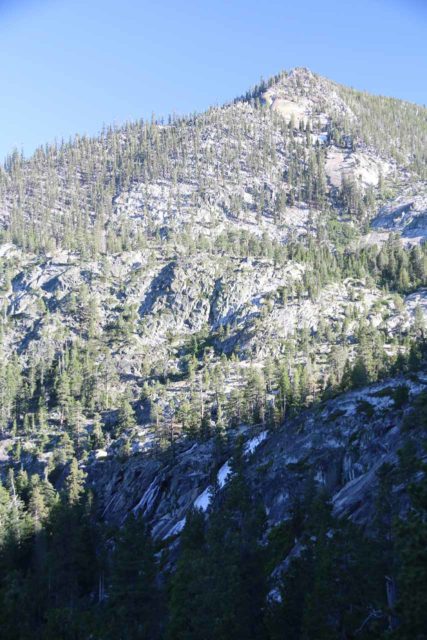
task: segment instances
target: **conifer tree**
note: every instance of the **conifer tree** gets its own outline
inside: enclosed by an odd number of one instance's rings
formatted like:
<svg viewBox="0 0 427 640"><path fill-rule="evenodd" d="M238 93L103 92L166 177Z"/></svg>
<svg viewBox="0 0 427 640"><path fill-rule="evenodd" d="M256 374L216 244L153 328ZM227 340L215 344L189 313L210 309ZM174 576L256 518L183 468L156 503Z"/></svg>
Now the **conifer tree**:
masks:
<svg viewBox="0 0 427 640"><path fill-rule="evenodd" d="M157 585L157 569L151 537L148 527L141 518L130 514L119 534L112 560L111 583L108 604L108 637L117 640L155 640L159 635L160 624L162 619L162 612L160 596Z"/></svg>

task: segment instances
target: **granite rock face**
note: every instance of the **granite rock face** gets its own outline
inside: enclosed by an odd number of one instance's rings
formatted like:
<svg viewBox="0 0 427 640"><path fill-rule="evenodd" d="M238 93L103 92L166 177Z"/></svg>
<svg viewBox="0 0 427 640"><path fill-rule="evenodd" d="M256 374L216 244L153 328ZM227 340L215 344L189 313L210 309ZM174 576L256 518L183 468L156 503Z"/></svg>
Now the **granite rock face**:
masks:
<svg viewBox="0 0 427 640"><path fill-rule="evenodd" d="M172 539L180 532L189 508L196 507L206 510L218 499L209 492L219 471L217 492L226 491L233 447L238 436L244 437L246 455L245 474L248 483L266 508L269 526L273 526L287 519L296 498L301 498L312 482L324 489L331 498L336 515L350 518L356 523L368 529L374 519L377 506L378 470L385 464L397 465L399 452L408 436L402 429L405 416L420 393L427 391L427 378L420 375L416 381L400 377L344 394L306 411L271 432L260 426L240 427L221 448L213 439L204 443L180 442L166 457L143 454L121 464L116 458L99 461L88 467L90 482L95 492L103 518L117 524L122 522L131 511L142 512L151 524L154 536L161 539ZM398 411L393 400L395 389L403 385L408 388L408 402ZM395 489L395 499L402 513L407 505L404 483ZM415 429L409 437L423 457L420 435Z"/></svg>

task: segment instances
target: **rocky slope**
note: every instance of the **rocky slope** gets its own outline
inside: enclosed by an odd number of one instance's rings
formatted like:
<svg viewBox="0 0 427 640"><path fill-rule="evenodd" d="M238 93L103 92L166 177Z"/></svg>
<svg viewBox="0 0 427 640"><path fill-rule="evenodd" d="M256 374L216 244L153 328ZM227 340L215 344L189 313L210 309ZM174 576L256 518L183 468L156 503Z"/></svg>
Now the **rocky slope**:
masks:
<svg viewBox="0 0 427 640"><path fill-rule="evenodd" d="M41 469L55 477L67 467L67 457L58 463L61 438L66 432L99 497L102 516L120 523L131 510L142 510L149 517L156 537L169 537L181 527L189 507L200 499L218 468L223 482L231 444L222 449L209 437L196 444L193 436L201 424L232 442L241 430L249 440L254 428L248 422L276 428L250 456L248 478L262 491L272 524L286 517L287 494L303 469L328 486L339 512L357 515L370 509L362 495L384 457L396 455L400 417L383 401L365 429L363 416L349 412L334 420L329 416L364 399L380 387L351 394L318 409L307 409L328 390L341 388L345 368L364 358L366 384L384 376L392 364L411 357L410 341L424 338L426 314L425 167L426 110L416 106L357 93L301 68L266 82L232 103L189 118L134 124L107 130L96 139L78 138L70 143L39 150L28 161L13 153L0 173L1 388L0 397L3 467ZM308 413L281 428L288 406ZM283 370L294 390L283 392ZM423 381L410 384L412 394L420 392ZM92 437L100 416L102 437Z"/></svg>
<svg viewBox="0 0 427 640"><path fill-rule="evenodd" d="M107 521L120 524L127 513L142 513L151 524L154 536L161 539L174 538L181 530L190 507L208 510L218 494L225 489L231 473L230 457L238 437L243 438L246 461L245 478L253 492L260 495L267 511L269 528L290 517L290 510L297 497L301 498L312 480L330 494L336 515L349 517L358 524L368 527L375 517L379 470L384 464L397 465L402 442L414 444L414 453L426 457L422 447L422 430L405 428L405 419L413 410L413 406L427 389L427 377L420 375L413 378L397 377L332 399L302 413L296 418L271 431L262 426L243 425L231 435L230 440L219 443L214 439L201 443L177 443L173 453L156 459L147 453L125 462L109 459L100 460L89 466L90 484L99 498L99 511ZM394 497L401 510L405 509L405 484L396 487ZM396 390L403 387L409 392L407 399L401 407L395 402Z"/></svg>

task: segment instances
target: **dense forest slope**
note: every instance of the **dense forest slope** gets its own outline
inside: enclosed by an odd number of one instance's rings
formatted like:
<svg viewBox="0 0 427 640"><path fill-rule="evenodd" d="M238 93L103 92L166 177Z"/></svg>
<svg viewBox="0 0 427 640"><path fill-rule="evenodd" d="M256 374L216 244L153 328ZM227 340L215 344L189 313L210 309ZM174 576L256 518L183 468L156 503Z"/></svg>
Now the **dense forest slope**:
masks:
<svg viewBox="0 0 427 640"><path fill-rule="evenodd" d="M5 638L121 638L216 639L425 638L426 575L418 570L425 559L426 526L425 465L427 370L427 109L413 104L358 92L299 68L264 81L242 97L201 114L134 123L38 149L28 160L13 152L0 171L0 618Z"/></svg>

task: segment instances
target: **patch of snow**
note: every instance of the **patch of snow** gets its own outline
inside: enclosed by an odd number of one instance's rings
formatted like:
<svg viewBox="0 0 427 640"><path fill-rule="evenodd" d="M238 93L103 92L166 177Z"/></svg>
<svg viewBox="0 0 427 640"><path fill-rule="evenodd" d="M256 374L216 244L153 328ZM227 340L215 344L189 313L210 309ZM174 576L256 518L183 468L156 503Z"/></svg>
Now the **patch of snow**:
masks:
<svg viewBox="0 0 427 640"><path fill-rule="evenodd" d="M221 488L223 488L226 483L229 476L231 472L230 463L228 460L219 470L217 476L217 480L220 487Z"/></svg>
<svg viewBox="0 0 427 640"><path fill-rule="evenodd" d="M253 438L248 441L245 446L245 453L248 454L252 454L256 449L268 436L268 432L265 430Z"/></svg>
<svg viewBox="0 0 427 640"><path fill-rule="evenodd" d="M167 532L163 538L163 540L178 534L182 531L186 523L186 517L185 517L180 520Z"/></svg>
<svg viewBox="0 0 427 640"><path fill-rule="evenodd" d="M198 497L194 502L194 507L203 511L204 513L207 510L211 500L211 491L212 487L208 486Z"/></svg>
<svg viewBox="0 0 427 640"><path fill-rule="evenodd" d="M207 509L211 501L211 493L213 488L210 484L196 499L194 502L194 508L201 509L204 513ZM225 485L231 472L230 461L226 461L218 471L217 476L217 481L220 488L223 488Z"/></svg>

